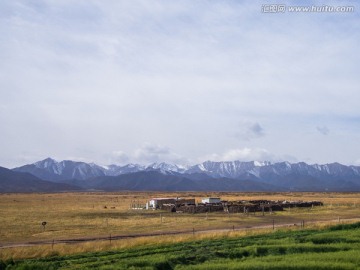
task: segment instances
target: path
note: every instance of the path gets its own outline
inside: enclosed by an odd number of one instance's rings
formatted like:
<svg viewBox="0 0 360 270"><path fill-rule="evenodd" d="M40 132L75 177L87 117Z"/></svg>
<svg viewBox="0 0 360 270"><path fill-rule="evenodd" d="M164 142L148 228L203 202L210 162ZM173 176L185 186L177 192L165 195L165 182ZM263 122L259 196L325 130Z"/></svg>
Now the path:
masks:
<svg viewBox="0 0 360 270"><path fill-rule="evenodd" d="M0 249L20 247L26 247L42 245L63 244L72 244L89 242L96 241L106 241L133 238L147 237L160 236L179 235L186 234L198 234L214 232L219 232L240 231L256 229L275 228L287 227L292 226L300 226L300 223L277 223L273 224L254 226L248 226L214 229L196 230L163 232L140 234L114 235L94 237L76 238L65 239L51 240L45 240L25 242L21 243L7 244L0 244ZM335 222L339 219L332 219L330 220L317 220L307 221L305 225L326 222ZM355 221L360 219L360 218L342 218L341 221Z"/></svg>

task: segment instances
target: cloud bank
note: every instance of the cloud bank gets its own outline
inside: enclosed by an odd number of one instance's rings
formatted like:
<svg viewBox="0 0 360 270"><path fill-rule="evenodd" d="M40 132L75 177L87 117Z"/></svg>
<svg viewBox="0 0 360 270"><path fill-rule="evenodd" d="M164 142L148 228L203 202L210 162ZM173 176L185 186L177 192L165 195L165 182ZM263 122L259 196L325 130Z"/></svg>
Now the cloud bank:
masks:
<svg viewBox="0 0 360 270"><path fill-rule="evenodd" d="M144 0L124 1L35 1L15 0L0 2L0 150L0 166L14 166L51 156L60 159L70 157L104 163L117 156L118 162L174 160L185 161L198 160L214 153L223 158L268 158L266 151L280 157L288 155L310 162L324 163L336 161L351 165L357 160L360 146L352 143L360 140L360 112L358 104L360 100L358 66L360 59L358 34L360 29L359 2L342 0L341 5L355 5L354 13L303 13L265 14L261 12L262 1L148 1ZM316 4L339 5L337 1L321 1ZM228 149L238 149L227 155L223 154ZM303 1L294 1L294 4L305 5ZM249 154L243 149L251 149Z"/></svg>

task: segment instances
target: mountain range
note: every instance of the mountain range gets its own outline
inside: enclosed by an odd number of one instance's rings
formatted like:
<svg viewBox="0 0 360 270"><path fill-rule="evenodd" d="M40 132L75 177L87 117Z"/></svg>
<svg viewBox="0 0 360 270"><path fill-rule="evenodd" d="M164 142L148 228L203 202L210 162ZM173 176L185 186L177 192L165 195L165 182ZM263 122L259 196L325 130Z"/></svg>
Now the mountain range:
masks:
<svg viewBox="0 0 360 270"><path fill-rule="evenodd" d="M39 178L29 173L23 172L15 172L6 168L0 167L0 193L19 192L48 192L71 191L77 191L82 189L78 186L74 186L70 184L62 183L56 183L39 179Z"/></svg>
<svg viewBox="0 0 360 270"><path fill-rule="evenodd" d="M87 190L91 189L111 191L120 190L127 190L190 191L360 191L360 166L348 166L336 163L322 165L316 164L309 165L303 162L296 163L282 162L275 163L252 161L248 162L236 161L231 161L218 162L208 161L192 166L183 166L165 163L154 163L147 166L135 164L102 166L91 163L79 162L67 160L58 162L51 158L12 169L11 173L27 173L26 175L51 184L63 184L60 190ZM0 192L3 185L3 177L0 173ZM20 185L26 187L27 183L22 181Z"/></svg>

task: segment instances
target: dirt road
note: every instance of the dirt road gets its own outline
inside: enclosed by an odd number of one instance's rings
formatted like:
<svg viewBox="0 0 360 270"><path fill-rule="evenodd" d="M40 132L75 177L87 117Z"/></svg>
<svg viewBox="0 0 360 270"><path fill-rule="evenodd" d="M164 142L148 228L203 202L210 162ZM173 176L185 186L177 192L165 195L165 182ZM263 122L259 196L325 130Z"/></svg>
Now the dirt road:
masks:
<svg viewBox="0 0 360 270"><path fill-rule="evenodd" d="M272 224L256 226L249 226L213 229L200 230L176 231L159 232L142 234L113 235L103 236L90 237L78 238L62 239L54 240L45 240L25 242L21 243L3 244L0 243L0 249L19 247L26 247L42 245L67 244L72 244L89 242L96 241L107 241L124 239L145 237L162 236L166 236L188 234L198 234L215 232L219 232L240 231L258 229L273 228L273 229L285 227L297 226L301 227L303 225L300 223L272 223ZM305 225L320 223L329 222L339 222L344 221L348 222L353 221L355 222L360 220L360 218L349 218L347 219L341 219L341 221L337 219L325 220L317 220L307 221Z"/></svg>

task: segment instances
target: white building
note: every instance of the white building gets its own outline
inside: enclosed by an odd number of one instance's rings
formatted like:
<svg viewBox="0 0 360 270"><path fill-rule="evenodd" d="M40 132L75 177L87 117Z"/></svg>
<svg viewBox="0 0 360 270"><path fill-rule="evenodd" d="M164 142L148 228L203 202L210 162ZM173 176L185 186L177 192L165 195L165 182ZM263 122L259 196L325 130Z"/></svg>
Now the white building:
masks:
<svg viewBox="0 0 360 270"><path fill-rule="evenodd" d="M207 197L209 198L204 198L202 199L202 203L206 204L207 203L220 203L221 201L221 199L217 197Z"/></svg>
<svg viewBox="0 0 360 270"><path fill-rule="evenodd" d="M176 202L176 198L152 198L147 204L146 209L156 209L161 207L162 205L163 204L174 203Z"/></svg>

